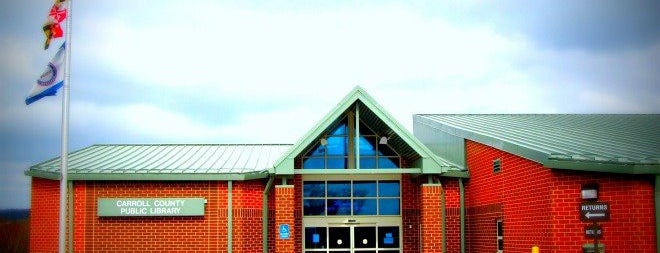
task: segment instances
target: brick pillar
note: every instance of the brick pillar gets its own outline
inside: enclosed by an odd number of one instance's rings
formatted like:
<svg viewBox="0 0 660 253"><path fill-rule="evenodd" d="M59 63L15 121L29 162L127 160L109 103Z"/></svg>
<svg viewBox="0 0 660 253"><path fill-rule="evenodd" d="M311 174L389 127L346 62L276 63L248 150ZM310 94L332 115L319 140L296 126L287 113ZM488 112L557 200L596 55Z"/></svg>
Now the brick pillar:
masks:
<svg viewBox="0 0 660 253"><path fill-rule="evenodd" d="M295 233L294 228L295 228L294 209L294 185L277 185L275 188L275 232L276 230L275 239L275 253L294 252ZM289 229L288 239L281 239L281 234L280 229L281 225L288 225Z"/></svg>
<svg viewBox="0 0 660 253"><path fill-rule="evenodd" d="M422 239L422 253L433 252L441 252L442 248L441 213L441 198L442 186L439 184L423 184L421 188L420 219Z"/></svg>

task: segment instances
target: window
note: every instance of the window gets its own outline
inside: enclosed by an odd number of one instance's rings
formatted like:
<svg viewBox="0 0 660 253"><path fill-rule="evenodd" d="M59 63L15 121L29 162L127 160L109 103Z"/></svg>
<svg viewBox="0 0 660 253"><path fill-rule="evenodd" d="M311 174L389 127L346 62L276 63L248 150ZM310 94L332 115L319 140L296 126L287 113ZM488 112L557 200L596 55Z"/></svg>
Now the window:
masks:
<svg viewBox="0 0 660 253"><path fill-rule="evenodd" d="M501 169L501 163L500 159L495 159L497 160L493 160L493 172L496 173L500 171Z"/></svg>
<svg viewBox="0 0 660 253"><path fill-rule="evenodd" d="M303 181L303 214L306 216L349 216L372 215L400 215L401 202L400 183L398 180L354 180L350 181Z"/></svg>
<svg viewBox="0 0 660 253"><path fill-rule="evenodd" d="M503 251L503 224L502 220L497 220L497 247L498 253L502 253Z"/></svg>
<svg viewBox="0 0 660 253"><path fill-rule="evenodd" d="M355 141L356 126L349 114L336 124L332 130L317 141L313 147L303 155L302 169L350 169L355 168L359 159L359 169L383 169L400 168L400 156L387 144L380 144L379 141L382 136L378 135L367 125L362 122L359 123L359 138L357 144L353 144ZM359 147L358 153L355 151ZM358 154L360 158L355 158Z"/></svg>

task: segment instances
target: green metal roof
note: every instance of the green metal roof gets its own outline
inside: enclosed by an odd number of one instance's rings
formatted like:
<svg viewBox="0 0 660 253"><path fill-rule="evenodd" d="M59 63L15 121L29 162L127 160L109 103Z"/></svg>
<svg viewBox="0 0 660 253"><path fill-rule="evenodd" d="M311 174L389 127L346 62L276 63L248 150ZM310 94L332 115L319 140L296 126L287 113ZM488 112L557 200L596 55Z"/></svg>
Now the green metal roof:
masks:
<svg viewBox="0 0 660 253"><path fill-rule="evenodd" d="M416 124L423 124L452 135L476 141L541 163L550 168L637 174L660 174L660 115L618 114L524 114L502 115L493 114L449 115L427 115L415 115Z"/></svg>
<svg viewBox="0 0 660 253"><path fill-rule="evenodd" d="M185 145L178 144L174 145L94 145L71 153L68 157L68 174L70 180L243 180L267 177L269 169L273 167L274 161L282 155L291 145L287 144L201 144ZM26 175L53 179L60 179L60 157L32 166L26 171Z"/></svg>
<svg viewBox="0 0 660 253"><path fill-rule="evenodd" d="M390 136L389 144L403 156L413 161L413 166L420 169L422 173L440 174L445 173L451 170L460 170L459 167L435 155L423 144L400 124L388 113L370 96L361 87L357 86L346 96L324 117L280 158L275 163L274 170L275 174L286 175L290 175L294 174L294 158L309 148L326 131L337 121L341 119L343 114L350 108L359 105L359 114L361 119L369 123L378 133Z"/></svg>

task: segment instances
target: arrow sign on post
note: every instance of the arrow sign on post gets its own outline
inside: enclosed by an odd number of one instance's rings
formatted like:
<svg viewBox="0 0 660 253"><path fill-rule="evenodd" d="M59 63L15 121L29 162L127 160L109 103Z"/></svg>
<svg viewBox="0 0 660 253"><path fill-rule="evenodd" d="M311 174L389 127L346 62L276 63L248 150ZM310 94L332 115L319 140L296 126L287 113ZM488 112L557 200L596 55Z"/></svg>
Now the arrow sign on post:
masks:
<svg viewBox="0 0 660 253"><path fill-rule="evenodd" d="M601 221L605 221L609 220L610 216L610 208L609 203L605 202L582 202L580 205L580 217L582 221L596 222Z"/></svg>

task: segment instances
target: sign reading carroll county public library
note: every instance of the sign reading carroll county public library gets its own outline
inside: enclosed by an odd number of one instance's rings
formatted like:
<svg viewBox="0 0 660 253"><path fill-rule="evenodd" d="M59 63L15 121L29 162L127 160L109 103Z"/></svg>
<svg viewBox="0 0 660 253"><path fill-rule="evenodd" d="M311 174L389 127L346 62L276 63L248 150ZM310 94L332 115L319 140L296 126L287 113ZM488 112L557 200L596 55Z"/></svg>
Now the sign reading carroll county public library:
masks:
<svg viewBox="0 0 660 253"><path fill-rule="evenodd" d="M133 216L203 216L205 208L205 198L98 198L97 215L99 216L111 217L116 216L122 217Z"/></svg>

